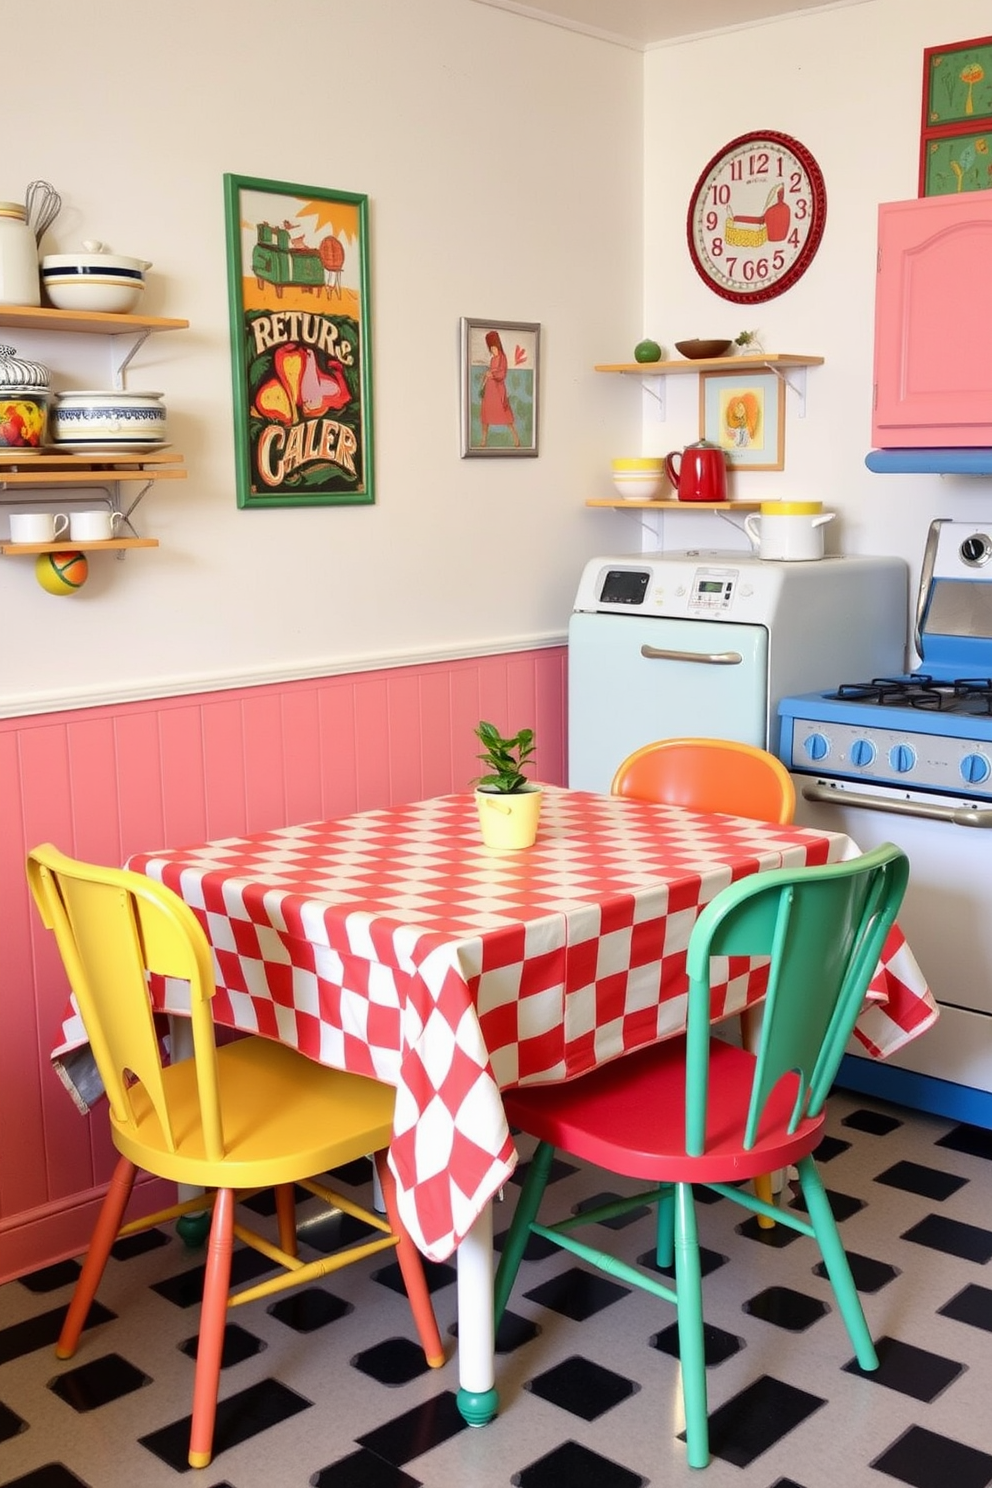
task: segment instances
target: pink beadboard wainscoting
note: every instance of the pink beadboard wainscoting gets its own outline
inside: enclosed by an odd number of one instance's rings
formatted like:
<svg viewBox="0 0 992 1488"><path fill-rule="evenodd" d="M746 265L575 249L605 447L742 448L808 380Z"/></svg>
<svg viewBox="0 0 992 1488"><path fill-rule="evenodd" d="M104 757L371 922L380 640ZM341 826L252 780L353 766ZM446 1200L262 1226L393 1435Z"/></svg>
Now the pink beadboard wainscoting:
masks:
<svg viewBox="0 0 992 1488"><path fill-rule="evenodd" d="M119 864L137 851L323 819L464 789L479 770L473 728L482 717L509 731L533 725L538 744L534 777L559 785L565 781L566 648L554 647L0 720L0 900L3 904L0 1013L0 1282L84 1250L114 1157L102 1111L91 1118L81 1116L48 1063L67 998L67 983L53 942L38 920L23 873L27 850L45 840L88 860ZM149 1183L143 1197L148 1211L162 1200Z"/></svg>

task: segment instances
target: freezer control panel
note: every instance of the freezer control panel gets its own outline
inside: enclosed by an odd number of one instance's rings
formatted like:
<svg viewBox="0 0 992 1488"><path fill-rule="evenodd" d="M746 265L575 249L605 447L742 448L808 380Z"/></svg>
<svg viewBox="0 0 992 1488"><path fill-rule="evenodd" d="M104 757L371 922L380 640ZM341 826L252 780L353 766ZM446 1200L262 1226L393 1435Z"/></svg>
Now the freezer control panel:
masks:
<svg viewBox="0 0 992 1488"><path fill-rule="evenodd" d="M736 571L724 568L703 568L696 569L692 581L688 600L690 612L706 614L727 611L731 605L739 575Z"/></svg>

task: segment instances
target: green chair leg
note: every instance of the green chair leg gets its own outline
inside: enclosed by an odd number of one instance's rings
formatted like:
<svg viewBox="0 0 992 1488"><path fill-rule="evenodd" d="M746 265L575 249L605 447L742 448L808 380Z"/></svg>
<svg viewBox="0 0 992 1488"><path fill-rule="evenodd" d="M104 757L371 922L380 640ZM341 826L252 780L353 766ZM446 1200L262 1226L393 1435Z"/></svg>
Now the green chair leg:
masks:
<svg viewBox="0 0 992 1488"><path fill-rule="evenodd" d="M674 1256L674 1221L675 1209L674 1190L671 1185L665 1185L657 1202L656 1225L656 1263L659 1268L666 1269L672 1267Z"/></svg>
<svg viewBox="0 0 992 1488"><path fill-rule="evenodd" d="M696 1468L706 1467L709 1461L707 1397L702 1299L702 1278L695 1211L691 1183L677 1183L675 1189L674 1242L678 1332L686 1431L688 1466Z"/></svg>
<svg viewBox="0 0 992 1488"><path fill-rule="evenodd" d="M530 1162L511 1226L505 1240L494 1283L494 1316L497 1329L505 1310L530 1233L530 1226L536 1216L548 1180L555 1151L553 1146L540 1141Z"/></svg>
<svg viewBox="0 0 992 1488"><path fill-rule="evenodd" d="M808 1214L842 1315L854 1348L858 1363L865 1370L877 1370L879 1362L849 1264L824 1187L813 1157L805 1156L798 1164L799 1179Z"/></svg>

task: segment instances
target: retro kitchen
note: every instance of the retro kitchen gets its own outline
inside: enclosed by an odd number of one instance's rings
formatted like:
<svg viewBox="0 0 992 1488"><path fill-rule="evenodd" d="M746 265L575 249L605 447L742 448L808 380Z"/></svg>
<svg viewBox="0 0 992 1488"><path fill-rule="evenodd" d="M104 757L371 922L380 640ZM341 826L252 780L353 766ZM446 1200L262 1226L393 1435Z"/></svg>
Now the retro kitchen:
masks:
<svg viewBox="0 0 992 1488"><path fill-rule="evenodd" d="M144 0L55 1L42 68L9 68L6 107L24 125L0 172L0 868L5 906L0 1061L0 1282L82 1253L109 1173L109 1141L78 1110L50 1066L67 990L24 879L26 853L44 841L92 862L121 866L137 854L369 812L466 790L479 772L478 720L534 731L533 776L547 785L604 794L627 753L663 736L725 737L773 752L791 773L798 826L904 849L912 872L899 923L941 1016L887 1059L850 1044L837 1087L874 1105L992 1132L992 172L992 38L987 0L842 0L794 5L700 3L679 32L640 37L629 6L472 0L366 0L358 7L301 0L278 42L263 0L173 0L169 22Z"/></svg>

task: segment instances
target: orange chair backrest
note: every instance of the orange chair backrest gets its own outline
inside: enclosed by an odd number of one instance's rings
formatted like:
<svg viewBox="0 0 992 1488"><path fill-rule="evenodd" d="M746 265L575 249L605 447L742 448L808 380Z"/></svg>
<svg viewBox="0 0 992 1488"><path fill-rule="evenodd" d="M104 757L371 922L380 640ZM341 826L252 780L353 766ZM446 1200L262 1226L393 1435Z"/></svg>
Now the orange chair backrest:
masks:
<svg viewBox="0 0 992 1488"><path fill-rule="evenodd" d="M778 823L792 822L795 804L795 790L787 769L775 756L758 747L733 741L704 738L669 738L645 745L628 756L618 768L611 785L611 794Z"/></svg>

